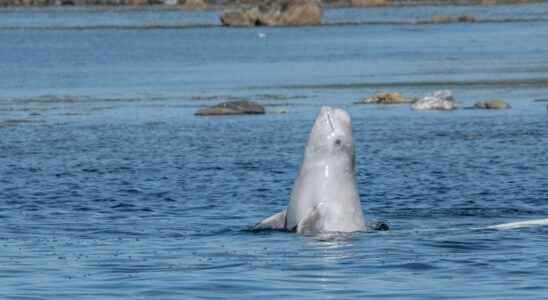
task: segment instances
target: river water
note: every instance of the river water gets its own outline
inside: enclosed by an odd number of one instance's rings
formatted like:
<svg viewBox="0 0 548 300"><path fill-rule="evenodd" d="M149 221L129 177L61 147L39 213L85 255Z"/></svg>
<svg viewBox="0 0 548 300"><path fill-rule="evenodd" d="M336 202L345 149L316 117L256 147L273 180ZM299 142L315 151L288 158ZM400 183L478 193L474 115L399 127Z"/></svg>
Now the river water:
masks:
<svg viewBox="0 0 548 300"><path fill-rule="evenodd" d="M496 231L484 227L499 223L548 217L548 110L548 40L548 4L510 6L428 6L327 11L325 26L302 28L221 28L214 13L186 13L156 10L38 9L3 9L0 18L0 299L248 299L281 297L299 299L544 299L548 292L548 228ZM248 227L285 207L303 155L304 142L321 105L334 105L347 109L353 120L359 190L366 218L389 222L391 231L328 236L302 236L281 232L251 232ZM416 98L440 89L451 89L462 108L485 99L501 98L513 106L506 111L458 110L450 112L414 112L407 106L365 106L352 103L379 90L398 92ZM266 106L266 116L203 118L192 115L200 107L235 98L253 99ZM417 20L430 20L433 15L477 16L479 23L415 24Z"/></svg>

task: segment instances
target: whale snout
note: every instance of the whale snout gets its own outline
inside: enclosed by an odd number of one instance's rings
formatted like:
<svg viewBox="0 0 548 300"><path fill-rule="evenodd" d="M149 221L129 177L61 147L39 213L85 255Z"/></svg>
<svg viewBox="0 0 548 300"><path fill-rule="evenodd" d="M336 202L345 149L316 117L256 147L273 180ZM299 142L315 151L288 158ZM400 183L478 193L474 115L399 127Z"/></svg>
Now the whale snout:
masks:
<svg viewBox="0 0 548 300"><path fill-rule="evenodd" d="M318 118L318 120L322 120L327 123L328 126L331 131L336 131L340 130L345 131L351 128L351 121L350 117L346 111L342 109L338 108L328 107L330 106L325 106L321 108Z"/></svg>
<svg viewBox="0 0 548 300"><path fill-rule="evenodd" d="M325 106L321 108L309 137L307 145L307 153L314 156L345 157L342 153L346 153L352 156L353 154L352 127L350 117L346 111L342 109Z"/></svg>

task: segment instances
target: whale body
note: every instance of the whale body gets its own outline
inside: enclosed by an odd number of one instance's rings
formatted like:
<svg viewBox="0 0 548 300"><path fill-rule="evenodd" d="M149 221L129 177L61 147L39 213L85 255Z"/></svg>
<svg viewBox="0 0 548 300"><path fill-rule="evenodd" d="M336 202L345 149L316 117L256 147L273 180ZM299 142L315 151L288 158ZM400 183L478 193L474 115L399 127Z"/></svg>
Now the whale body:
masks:
<svg viewBox="0 0 548 300"><path fill-rule="evenodd" d="M340 108L322 107L315 121L309 136L299 174L294 183L289 202L287 208L255 225L254 229L258 230L267 229L278 229L292 231L302 234L311 234L327 232L354 232L366 229L366 224L357 188L355 170L355 149L352 138L352 130L351 119L347 112ZM381 224L379 229L387 229L387 224Z"/></svg>
<svg viewBox="0 0 548 300"><path fill-rule="evenodd" d="M516 229L534 227L544 226L548 226L548 219L539 219L535 220L531 220L514 222L495 225L493 225L486 228L490 229L507 230L512 229Z"/></svg>

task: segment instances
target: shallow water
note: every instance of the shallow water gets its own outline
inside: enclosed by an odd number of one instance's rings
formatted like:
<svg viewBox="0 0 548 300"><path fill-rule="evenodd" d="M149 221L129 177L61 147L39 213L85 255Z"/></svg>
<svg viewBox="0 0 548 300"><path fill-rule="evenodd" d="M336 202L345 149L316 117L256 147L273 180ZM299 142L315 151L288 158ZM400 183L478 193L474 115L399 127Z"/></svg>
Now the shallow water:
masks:
<svg viewBox="0 0 548 300"><path fill-rule="evenodd" d="M0 296L4 299L180 299L271 298L278 296L302 299L380 298L431 299L540 299L546 297L548 275L547 228L500 231L483 229L496 223L548 217L548 113L545 102L548 92L548 23L509 22L498 24L336 26L276 29L247 29L203 28L151 30L60 30L7 29L0 31L0 219L3 225L0 234ZM250 233L249 226L284 208L303 153L304 142L320 105L344 106L353 118L359 189L366 217L388 221L392 231L313 237L277 232ZM452 89L461 106L489 98L502 98L514 106L506 111L413 112L406 106L358 106L351 103L380 89L400 92L412 98L442 88ZM251 117L199 118L192 115L200 107L233 97L251 98L267 106L268 115ZM106 15L72 9L73 20L92 26L101 25ZM150 12L119 12L139 25L147 23ZM370 10L336 10L334 14L370 14ZM18 20L35 17L36 11L16 11ZM30 22L40 25L43 20L38 17ZM516 6L528 12L529 6ZM192 18L210 18L200 14Z"/></svg>

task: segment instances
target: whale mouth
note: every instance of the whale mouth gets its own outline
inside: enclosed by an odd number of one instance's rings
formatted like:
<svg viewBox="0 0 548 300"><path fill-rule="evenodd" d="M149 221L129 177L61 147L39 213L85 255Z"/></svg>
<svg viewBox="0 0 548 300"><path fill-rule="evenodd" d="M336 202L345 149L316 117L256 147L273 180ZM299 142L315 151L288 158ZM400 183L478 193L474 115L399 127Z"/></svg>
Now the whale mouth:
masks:
<svg viewBox="0 0 548 300"><path fill-rule="evenodd" d="M328 123L332 133L333 132L335 131L335 128L332 113L331 114L332 110L331 108L328 108L326 112L326 118Z"/></svg>
<svg viewBox="0 0 548 300"><path fill-rule="evenodd" d="M325 128L330 133L351 128L351 123L350 118L344 110L327 106L321 108L320 118L326 123Z"/></svg>

